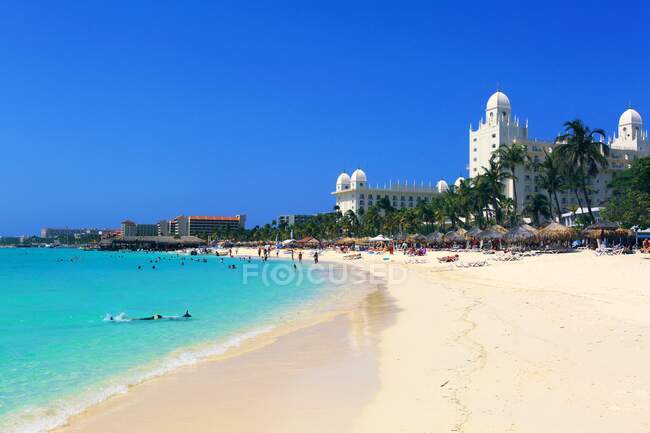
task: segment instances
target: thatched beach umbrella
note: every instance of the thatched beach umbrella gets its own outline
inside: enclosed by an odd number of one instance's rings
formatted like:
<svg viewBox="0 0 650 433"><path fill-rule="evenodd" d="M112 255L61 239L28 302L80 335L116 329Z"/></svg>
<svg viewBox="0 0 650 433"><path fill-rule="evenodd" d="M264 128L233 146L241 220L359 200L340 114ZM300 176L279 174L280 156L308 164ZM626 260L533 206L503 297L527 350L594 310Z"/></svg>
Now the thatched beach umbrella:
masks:
<svg viewBox="0 0 650 433"><path fill-rule="evenodd" d="M522 225L521 226L515 227L508 231L504 236L504 240L510 243L514 243L531 242L536 238L536 234L531 231L527 228Z"/></svg>
<svg viewBox="0 0 650 433"><path fill-rule="evenodd" d="M535 235L538 235L539 231L540 230L528 224L523 224L519 227L521 227L527 230Z"/></svg>
<svg viewBox="0 0 650 433"><path fill-rule="evenodd" d="M426 237L428 243L437 244L442 243L444 236L442 233L438 232L433 232Z"/></svg>
<svg viewBox="0 0 650 433"><path fill-rule="evenodd" d="M540 239L549 241L564 240L571 240L577 237L575 230L556 222L551 222L546 226L539 231L538 235Z"/></svg>
<svg viewBox="0 0 650 433"><path fill-rule="evenodd" d="M336 242L336 244L341 245L351 245L355 243L355 239L350 237L343 237L345 238L338 239Z"/></svg>
<svg viewBox="0 0 650 433"><path fill-rule="evenodd" d="M423 242L427 240L426 236L419 234L415 234L407 236L407 241L412 242Z"/></svg>
<svg viewBox="0 0 650 433"><path fill-rule="evenodd" d="M468 240L475 239L476 239L477 235L484 231L477 226L472 228L465 234L465 236Z"/></svg>
<svg viewBox="0 0 650 433"><path fill-rule="evenodd" d="M502 234L506 234L508 231L507 229L497 224L495 224L489 227L489 228Z"/></svg>
<svg viewBox="0 0 650 433"><path fill-rule="evenodd" d="M606 221L599 221L585 228L584 231L602 230L609 231L614 231L619 229L621 227L617 224L612 222Z"/></svg>
<svg viewBox="0 0 650 433"><path fill-rule="evenodd" d="M619 225L615 223L607 221L600 221L590 225L583 230L583 235L593 238L597 238L603 235L609 236L610 235L614 235L616 231L620 229Z"/></svg>
<svg viewBox="0 0 650 433"><path fill-rule="evenodd" d="M634 231L628 229L622 228L618 228L614 233L615 236L621 238L630 237L630 238L635 236L635 235Z"/></svg>
<svg viewBox="0 0 650 433"><path fill-rule="evenodd" d="M464 233L462 234L461 234L457 231L450 231L444 235L444 239L446 242L455 243L464 243L465 241Z"/></svg>
<svg viewBox="0 0 650 433"><path fill-rule="evenodd" d="M483 231L476 236L477 239L485 241L490 240L488 241L500 240L504 238L504 234L497 230L492 227L489 228Z"/></svg>

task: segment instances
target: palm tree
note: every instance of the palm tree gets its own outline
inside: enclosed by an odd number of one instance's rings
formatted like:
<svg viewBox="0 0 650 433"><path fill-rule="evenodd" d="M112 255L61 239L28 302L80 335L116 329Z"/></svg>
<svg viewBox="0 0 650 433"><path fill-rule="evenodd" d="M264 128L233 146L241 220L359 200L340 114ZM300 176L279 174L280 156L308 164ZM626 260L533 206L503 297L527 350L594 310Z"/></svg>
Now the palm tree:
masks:
<svg viewBox="0 0 650 433"><path fill-rule="evenodd" d="M516 182L517 178L515 172L517 166L525 164L528 160L526 147L523 144L514 142L510 145L501 144L496 153L498 160L502 166L509 171L509 177L512 181L513 192L513 196L515 207L518 203L517 198Z"/></svg>
<svg viewBox="0 0 650 433"><path fill-rule="evenodd" d="M524 212L532 218L534 225L539 226L540 224L540 215L546 218L550 218L551 213L548 199L544 195L539 193L535 193L527 198L524 208Z"/></svg>
<svg viewBox="0 0 650 433"><path fill-rule="evenodd" d="M505 180L509 178L509 174L505 171L499 161L493 156L489 161L488 167L483 167L484 173L477 179L477 183L481 184L480 187L481 192L485 196L482 198L490 203L496 222L501 224L502 220L502 213L500 203L505 197L503 193L503 187Z"/></svg>
<svg viewBox="0 0 650 433"><path fill-rule="evenodd" d="M359 225L359 221L357 216L353 210L348 210L344 215L342 219L343 227L347 232L349 234L355 234Z"/></svg>
<svg viewBox="0 0 650 433"><path fill-rule="evenodd" d="M557 193L563 189L565 185L561 170L560 163L557 158L557 153L548 154L545 149L546 157L542 163L535 163L534 167L536 172L538 172L539 179L538 182L541 187L547 191L549 202L551 205L551 217L553 213L552 204L554 200L556 206L558 222L561 217L561 209L558 198Z"/></svg>
<svg viewBox="0 0 650 433"><path fill-rule="evenodd" d="M379 211L377 206L370 206L368 210L364 215L361 222L363 233L366 235L373 236L377 235L381 226L381 222L382 218Z"/></svg>
<svg viewBox="0 0 650 433"><path fill-rule="evenodd" d="M596 129L592 130L580 120L577 119L564 123L565 133L556 139L557 147L555 151L566 166L578 174L576 179L585 199L589 214L592 221L595 221L591 206L591 198L587 180L596 176L600 170L608 167L608 162L606 157L609 153L609 147L602 141L606 134L603 129Z"/></svg>
<svg viewBox="0 0 650 433"><path fill-rule="evenodd" d="M395 210L387 196L384 196L379 199L376 204L379 210L381 210L384 214L385 215L394 211Z"/></svg>

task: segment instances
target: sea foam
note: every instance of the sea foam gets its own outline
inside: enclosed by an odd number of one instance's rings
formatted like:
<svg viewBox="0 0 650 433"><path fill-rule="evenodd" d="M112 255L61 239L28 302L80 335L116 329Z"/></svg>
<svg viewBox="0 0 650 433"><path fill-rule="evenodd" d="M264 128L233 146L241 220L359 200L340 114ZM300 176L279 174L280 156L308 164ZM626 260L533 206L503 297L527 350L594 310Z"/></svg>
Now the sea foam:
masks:
<svg viewBox="0 0 650 433"><path fill-rule="evenodd" d="M80 413L114 396L127 393L130 387L151 379L162 376L182 367L193 365L208 358L225 354L227 351L238 347L246 341L261 335L269 333L276 327L269 325L237 334L215 343L207 343L194 347L176 351L168 356L164 360L135 369L108 382L96 386L96 388L83 394L61 399L44 407L32 407L24 409L16 414L12 414L0 422L0 430L6 433L45 433L51 430L65 425L71 417Z"/></svg>

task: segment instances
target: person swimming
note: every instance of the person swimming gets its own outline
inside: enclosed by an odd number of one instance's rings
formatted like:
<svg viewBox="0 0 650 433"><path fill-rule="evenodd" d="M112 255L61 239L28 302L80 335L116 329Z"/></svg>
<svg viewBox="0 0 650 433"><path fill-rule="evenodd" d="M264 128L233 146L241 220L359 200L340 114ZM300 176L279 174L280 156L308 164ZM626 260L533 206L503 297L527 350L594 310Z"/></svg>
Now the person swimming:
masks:
<svg viewBox="0 0 650 433"><path fill-rule="evenodd" d="M163 318L163 316L159 314L154 314L153 316L142 318L137 318L132 320L158 320Z"/></svg>

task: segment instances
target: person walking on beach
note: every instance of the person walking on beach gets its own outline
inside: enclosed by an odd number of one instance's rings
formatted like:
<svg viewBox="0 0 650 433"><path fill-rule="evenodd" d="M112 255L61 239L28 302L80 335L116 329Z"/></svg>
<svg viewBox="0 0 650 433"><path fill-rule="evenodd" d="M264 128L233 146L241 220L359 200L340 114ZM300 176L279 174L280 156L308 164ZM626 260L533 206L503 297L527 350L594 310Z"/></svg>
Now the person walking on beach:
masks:
<svg viewBox="0 0 650 433"><path fill-rule="evenodd" d="M302 262L302 251L299 251L298 256L299 263L300 262Z"/></svg>

